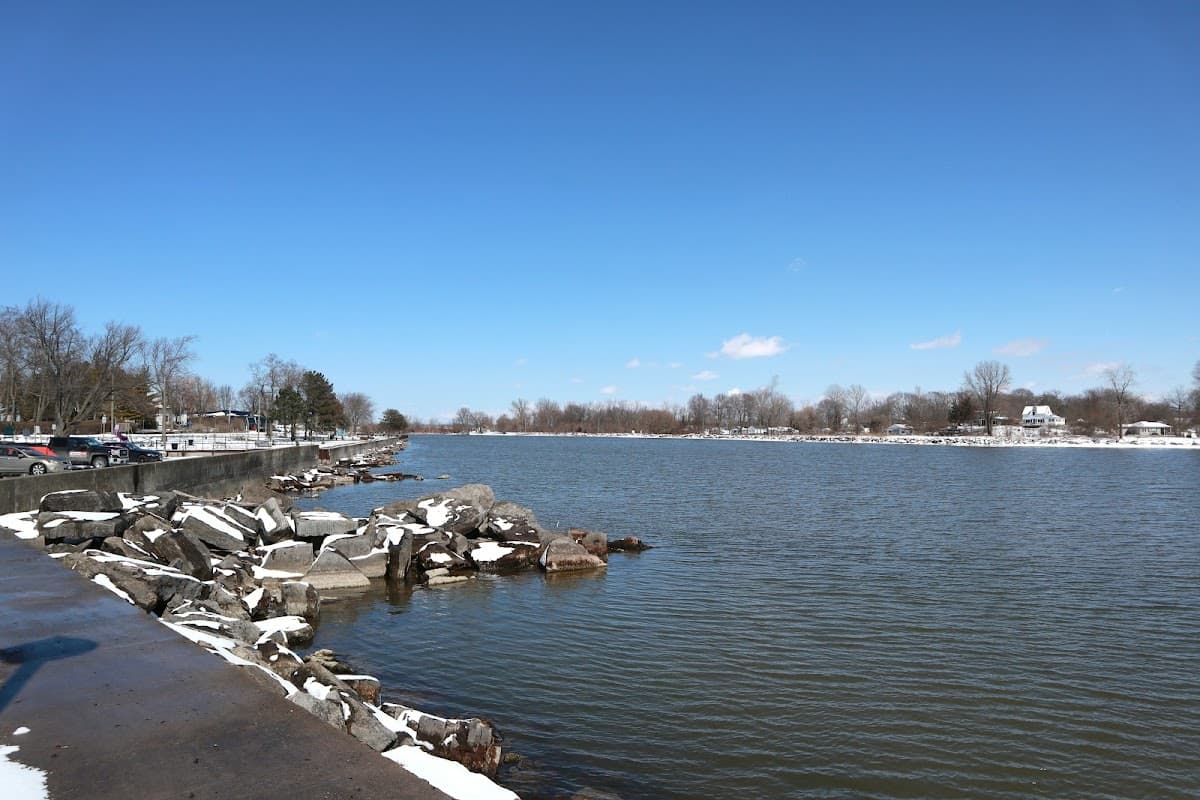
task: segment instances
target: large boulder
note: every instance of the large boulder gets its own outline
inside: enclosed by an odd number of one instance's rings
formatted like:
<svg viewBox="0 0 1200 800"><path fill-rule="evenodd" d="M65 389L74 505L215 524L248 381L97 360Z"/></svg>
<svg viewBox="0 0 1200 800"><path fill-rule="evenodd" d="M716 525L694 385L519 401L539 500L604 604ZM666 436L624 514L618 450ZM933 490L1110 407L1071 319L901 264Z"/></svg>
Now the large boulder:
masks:
<svg viewBox="0 0 1200 800"><path fill-rule="evenodd" d="M357 530L357 521L340 513L323 511L298 512L294 515L295 531L295 537L299 539L316 540L323 540L325 537L353 533Z"/></svg>
<svg viewBox="0 0 1200 800"><path fill-rule="evenodd" d="M514 542L498 542L490 540L476 540L465 554L466 558L482 572L502 573L515 571L534 566L538 563L539 547L536 543Z"/></svg>
<svg viewBox="0 0 1200 800"><path fill-rule="evenodd" d="M350 558L350 562L368 578L386 578L390 558L388 549L384 547L372 551L364 555Z"/></svg>
<svg viewBox="0 0 1200 800"><path fill-rule="evenodd" d="M322 549L332 549L349 559L352 559L367 555L375 548L375 533L369 530L361 534L346 534L327 538L322 545Z"/></svg>
<svg viewBox="0 0 1200 800"><path fill-rule="evenodd" d="M177 526L194 535L212 549L228 552L242 551L254 545L258 531L250 529L226 514L219 506L199 504L185 504L178 513Z"/></svg>
<svg viewBox="0 0 1200 800"><path fill-rule="evenodd" d="M608 553L607 536L600 532L571 528L567 534L572 540L581 545L591 554L605 559Z"/></svg>
<svg viewBox="0 0 1200 800"><path fill-rule="evenodd" d="M72 553L61 558L64 565L94 580L101 574L134 604L147 611L158 613L187 601L200 598L206 587L204 583L169 567L153 562L138 560L96 550L89 550L82 553Z"/></svg>
<svg viewBox="0 0 1200 800"><path fill-rule="evenodd" d="M293 536L293 526L291 518L284 512L283 507L277 498L269 497L257 507L254 513L260 537L265 544L272 544Z"/></svg>
<svg viewBox="0 0 1200 800"><path fill-rule="evenodd" d="M328 550L322 552L303 577L303 581L318 590L342 588L366 588L370 586L370 580L348 560L336 551Z"/></svg>
<svg viewBox="0 0 1200 800"><path fill-rule="evenodd" d="M303 541L284 540L275 544L261 547L256 551L263 555L262 568L266 570L297 574L304 574L314 563L314 550L311 542Z"/></svg>
<svg viewBox="0 0 1200 800"><path fill-rule="evenodd" d="M425 572L438 569L445 569L451 572L460 572L471 565L461 556L452 552L445 546L436 542L429 542L423 546L414 554L414 562Z"/></svg>
<svg viewBox="0 0 1200 800"><path fill-rule="evenodd" d="M491 724L482 718L456 719L440 717L395 704L385 704L383 712L404 723L411 738L424 744L436 756L458 762L472 771L491 777L495 776L502 759L502 750L499 736Z"/></svg>
<svg viewBox="0 0 1200 800"><path fill-rule="evenodd" d="M151 538L151 534L146 534L152 551L162 562L202 581L212 580L213 576L211 551L198 537L184 530L178 531L159 531Z"/></svg>
<svg viewBox="0 0 1200 800"><path fill-rule="evenodd" d="M115 492L100 490L64 490L44 495L39 506L39 510L45 512L63 512L67 511L84 512L121 512L124 507L119 495Z"/></svg>
<svg viewBox="0 0 1200 800"><path fill-rule="evenodd" d="M494 504L487 514L484 522L480 529L482 533L498 540L511 542L520 541L540 543L539 534L540 526L533 512L529 509L511 502L504 501Z"/></svg>
<svg viewBox="0 0 1200 800"><path fill-rule="evenodd" d="M121 537L132 523L132 516L127 513L74 511L50 512L44 511L38 514L37 529L47 544L59 542L77 543L90 539L105 539L111 537Z"/></svg>
<svg viewBox="0 0 1200 800"><path fill-rule="evenodd" d="M413 545L413 536L411 532L400 528L389 528L386 543L388 558L386 570L386 577L393 580L404 580L407 576L411 560Z"/></svg>
<svg viewBox="0 0 1200 800"><path fill-rule="evenodd" d="M482 484L469 484L454 489L426 496L418 500L412 515L431 527L464 535L475 535L486 519L488 513L495 501L494 493L490 486Z"/></svg>
<svg viewBox="0 0 1200 800"><path fill-rule="evenodd" d="M602 568L606 566L606 562L601 558L590 553L581 545L567 538L560 538L551 541L541 547L538 563L547 573Z"/></svg>

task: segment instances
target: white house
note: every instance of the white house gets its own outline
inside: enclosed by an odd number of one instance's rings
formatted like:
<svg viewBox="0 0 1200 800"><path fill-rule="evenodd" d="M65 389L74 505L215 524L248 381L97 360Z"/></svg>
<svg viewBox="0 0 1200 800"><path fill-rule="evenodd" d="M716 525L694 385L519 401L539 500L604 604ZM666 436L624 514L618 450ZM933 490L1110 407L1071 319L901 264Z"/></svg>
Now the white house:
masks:
<svg viewBox="0 0 1200 800"><path fill-rule="evenodd" d="M1027 437L1052 435L1060 433L1065 429L1065 418L1054 414L1048 405L1037 405L1035 406L1025 406L1022 411L1021 425Z"/></svg>
<svg viewBox="0 0 1200 800"><path fill-rule="evenodd" d="M901 423L894 423L885 430L888 435L907 435L913 433L913 428L909 425Z"/></svg>
<svg viewBox="0 0 1200 800"><path fill-rule="evenodd" d="M1123 426L1123 431L1126 436L1163 436L1171 434L1172 426L1159 422L1140 421L1135 423L1129 424Z"/></svg>

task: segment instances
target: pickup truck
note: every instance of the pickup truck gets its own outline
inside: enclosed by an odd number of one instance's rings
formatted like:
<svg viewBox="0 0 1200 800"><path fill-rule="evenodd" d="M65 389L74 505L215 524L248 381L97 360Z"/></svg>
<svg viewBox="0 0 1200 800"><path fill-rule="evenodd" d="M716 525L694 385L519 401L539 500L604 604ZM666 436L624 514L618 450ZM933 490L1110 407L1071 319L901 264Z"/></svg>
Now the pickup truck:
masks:
<svg viewBox="0 0 1200 800"><path fill-rule="evenodd" d="M68 461L73 465L98 467L104 467L114 464L126 463L128 459L128 452L124 447L107 444L93 437L79 436L52 436L47 446L59 457Z"/></svg>

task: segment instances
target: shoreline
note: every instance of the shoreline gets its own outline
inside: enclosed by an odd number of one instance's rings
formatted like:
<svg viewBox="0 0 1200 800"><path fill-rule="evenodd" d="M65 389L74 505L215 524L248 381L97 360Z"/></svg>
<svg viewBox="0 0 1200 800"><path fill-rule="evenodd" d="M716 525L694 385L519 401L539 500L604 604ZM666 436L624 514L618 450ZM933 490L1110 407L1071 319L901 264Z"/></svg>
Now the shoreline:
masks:
<svg viewBox="0 0 1200 800"><path fill-rule="evenodd" d="M873 445L903 445L928 446L1033 448L1048 449L1060 448L1186 450L1200 453L1200 438L1170 437L1127 437L1123 439L1076 436L1047 437L1035 439L975 436L904 435L900 436L835 434L738 435L712 434L586 433L501 432L490 431L478 433L453 434L423 433L414 435L448 435L574 438L657 439L791 443L811 443Z"/></svg>
<svg viewBox="0 0 1200 800"><path fill-rule="evenodd" d="M236 666L267 689L359 741L415 777L455 800L518 800L518 795L496 780L500 765L508 763L492 724L483 719L441 717L383 699L382 683L374 676L359 674L329 650L316 650L303 657L292 651L311 643L322 603L334 600L338 590L368 589L374 577L432 588L470 580L478 574L538 569L548 573L606 568L608 550L646 549L634 538L610 542L600 533L576 529L557 531L539 526L531 510L495 498L489 487L475 484L439 491L416 500L397 500L363 518L322 511L284 510L270 486L277 476L250 497L203 498L172 491L149 495L75 489L44 494L37 509L0 515L0 529L162 623L176 634ZM339 485L334 479L305 481L317 490ZM386 465L361 457L362 473Z"/></svg>

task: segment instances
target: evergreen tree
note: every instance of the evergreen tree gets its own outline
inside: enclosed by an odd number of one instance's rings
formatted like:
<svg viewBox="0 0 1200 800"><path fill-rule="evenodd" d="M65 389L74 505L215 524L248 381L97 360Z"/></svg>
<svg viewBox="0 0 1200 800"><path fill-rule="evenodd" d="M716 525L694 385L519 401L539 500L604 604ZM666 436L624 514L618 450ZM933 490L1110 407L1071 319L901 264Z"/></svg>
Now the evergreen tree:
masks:
<svg viewBox="0 0 1200 800"><path fill-rule="evenodd" d="M295 438L297 423L305 416L306 408L305 399L295 387L286 386L278 392L274 406L274 414L278 420L291 428L291 437Z"/></svg>
<svg viewBox="0 0 1200 800"><path fill-rule="evenodd" d="M301 379L301 389L304 396L305 406L304 411L309 430L328 430L344 423L344 412L330 382L322 373L310 370L304 373Z"/></svg>
<svg viewBox="0 0 1200 800"><path fill-rule="evenodd" d="M408 421L404 415L396 409L388 408L382 414L380 424L380 428L386 431L393 432L401 432L407 430L409 426Z"/></svg>

